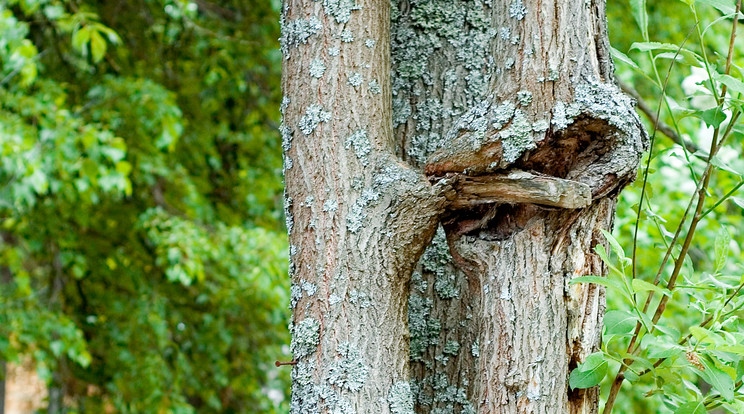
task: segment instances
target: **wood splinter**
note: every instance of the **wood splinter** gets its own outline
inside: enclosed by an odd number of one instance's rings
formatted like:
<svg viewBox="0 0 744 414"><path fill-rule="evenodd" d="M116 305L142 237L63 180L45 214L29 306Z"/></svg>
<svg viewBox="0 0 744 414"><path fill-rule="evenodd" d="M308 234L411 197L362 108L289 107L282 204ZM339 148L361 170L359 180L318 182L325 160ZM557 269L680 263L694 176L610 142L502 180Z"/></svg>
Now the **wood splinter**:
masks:
<svg viewBox="0 0 744 414"><path fill-rule="evenodd" d="M452 184L457 194L449 203L449 209L463 209L485 204L532 204L569 209L583 208L589 206L592 200L591 190L588 185L575 181L550 176L538 175L523 171L513 170L505 174L482 175L476 176L458 175Z"/></svg>

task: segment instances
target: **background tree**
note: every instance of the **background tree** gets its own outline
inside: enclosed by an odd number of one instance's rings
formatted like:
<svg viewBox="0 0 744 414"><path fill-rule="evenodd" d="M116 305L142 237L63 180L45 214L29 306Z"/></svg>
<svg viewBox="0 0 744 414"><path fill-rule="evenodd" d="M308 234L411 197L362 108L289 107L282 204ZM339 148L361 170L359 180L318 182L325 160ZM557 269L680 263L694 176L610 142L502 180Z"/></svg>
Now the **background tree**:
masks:
<svg viewBox="0 0 744 414"><path fill-rule="evenodd" d="M567 285L574 276L603 274L603 264L591 249L603 240L599 232L611 226L617 192L633 177L646 137L629 101L612 83L612 67L606 38L603 2L543 4L539 2L402 2L394 5L389 17L387 1L306 3L286 1L283 12L283 99L287 221L290 234L293 322L293 412L412 412L414 399L422 411L442 409L493 412L592 412L598 401L597 391L568 393L568 371L598 348L604 304L602 290L590 285ZM437 228L440 217L444 230L436 237L414 277L409 304L411 356L417 362L415 381L409 381L403 298L422 249ZM392 76L386 46L392 42ZM422 170L434 185L427 187Z"/></svg>
<svg viewBox="0 0 744 414"><path fill-rule="evenodd" d="M268 370L286 342L286 243L282 234L279 143L277 137L279 63L277 10L271 3L150 1L131 2L31 1L0 1L0 265L3 283L0 289L0 356L3 361L22 362L31 358L42 379L49 382L49 412L62 412L185 413L271 412L280 408L268 396L281 400L284 380Z"/></svg>

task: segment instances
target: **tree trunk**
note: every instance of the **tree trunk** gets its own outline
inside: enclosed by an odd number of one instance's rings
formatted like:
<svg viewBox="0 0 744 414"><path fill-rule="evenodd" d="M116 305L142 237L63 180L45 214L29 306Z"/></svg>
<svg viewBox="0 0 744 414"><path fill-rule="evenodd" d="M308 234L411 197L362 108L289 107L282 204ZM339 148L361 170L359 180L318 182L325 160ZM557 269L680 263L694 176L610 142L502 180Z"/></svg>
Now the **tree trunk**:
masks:
<svg viewBox="0 0 744 414"><path fill-rule="evenodd" d="M441 0L389 2L384 0L327 0L312 2L285 0L283 14L284 92L282 132L285 152L287 224L290 236L294 352L292 412L405 413L418 412L596 412L597 390L570 392L566 383L570 369L598 347L604 306L603 290L591 285L567 285L572 277L605 272L591 248L604 241L599 230L611 228L617 193L634 175L646 138L630 101L613 85L602 2L496 0L486 1Z"/></svg>
<svg viewBox="0 0 744 414"><path fill-rule="evenodd" d="M389 78L389 0L364 0L353 7L345 2L287 0L284 8L282 46L286 60L283 70L283 137L285 154L286 212L290 241L291 305L294 311L291 346L296 362L292 372L293 384L291 406L292 413L343 412L410 413L411 403L406 304L408 279L416 261L433 234L443 203L426 180L394 157Z"/></svg>

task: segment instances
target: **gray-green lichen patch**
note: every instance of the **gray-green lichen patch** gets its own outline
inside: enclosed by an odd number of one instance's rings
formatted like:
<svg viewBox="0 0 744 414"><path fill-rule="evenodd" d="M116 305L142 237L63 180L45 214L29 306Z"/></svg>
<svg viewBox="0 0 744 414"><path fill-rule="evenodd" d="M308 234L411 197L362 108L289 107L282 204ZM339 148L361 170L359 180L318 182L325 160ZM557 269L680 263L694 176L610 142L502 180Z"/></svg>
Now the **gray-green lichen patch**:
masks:
<svg viewBox="0 0 744 414"><path fill-rule="evenodd" d="M371 152L371 145L366 132L367 131L359 129L348 137L345 142L345 148L348 149L353 148L356 157L360 160L361 164L365 166L369 164L369 155Z"/></svg>
<svg viewBox="0 0 744 414"><path fill-rule="evenodd" d="M511 31L509 27L501 27L499 31L499 32L501 39L509 41L508 40L510 39L511 35Z"/></svg>
<svg viewBox="0 0 744 414"><path fill-rule="evenodd" d="M524 113L520 110L516 110L512 122L509 127L501 131L501 135L503 150L503 158L506 162L511 163L517 160L526 150L534 148L536 146L533 140L532 129L532 124L527 119Z"/></svg>
<svg viewBox="0 0 744 414"><path fill-rule="evenodd" d="M567 105L561 101L555 103L553 109L551 122L555 129L556 130L565 130L581 112L581 105L576 102Z"/></svg>
<svg viewBox="0 0 744 414"><path fill-rule="evenodd" d="M449 355L454 356L458 354L460 349L460 345L459 342L455 341L447 341L443 350L443 353Z"/></svg>
<svg viewBox="0 0 744 414"><path fill-rule="evenodd" d="M388 393L388 402L391 413L396 414L414 414L413 407L413 396L410 383L406 381L399 381L392 385Z"/></svg>
<svg viewBox="0 0 744 414"><path fill-rule="evenodd" d="M425 281L421 272L415 271L412 275L411 280L411 284L412 288L420 292L421 293L425 293L427 289L428 284L426 280Z"/></svg>
<svg viewBox="0 0 744 414"><path fill-rule="evenodd" d="M379 198L379 193L371 189L365 189L353 205L347 216L347 227L350 232L355 233L363 226L364 220L366 217L365 208L376 202Z"/></svg>
<svg viewBox="0 0 744 414"><path fill-rule="evenodd" d="M285 114L287 108L291 101L289 97L285 95L285 96L282 97L282 100L280 104L280 114L283 115Z"/></svg>
<svg viewBox="0 0 744 414"><path fill-rule="evenodd" d="M534 122L532 128L534 132L538 133L542 133L546 132L549 128L550 126L550 122L546 119L541 119Z"/></svg>
<svg viewBox="0 0 744 414"><path fill-rule="evenodd" d="M610 84L600 82L592 79L580 83L576 88L574 95L574 101L569 104L558 101L553 107L551 123L556 131L566 129L580 115L586 115L593 118L603 119L613 126L619 129L628 135L634 135L638 133L637 126L637 120L632 116L633 112L629 112L633 106L632 101L615 86Z"/></svg>
<svg viewBox="0 0 744 414"><path fill-rule="evenodd" d="M376 79L373 79L368 82L368 87L371 93L375 95L379 95L382 91L381 87L379 83Z"/></svg>
<svg viewBox="0 0 744 414"><path fill-rule="evenodd" d="M373 48L375 46L376 42L374 39L371 39L369 38L365 40L365 46L369 48Z"/></svg>
<svg viewBox="0 0 744 414"><path fill-rule="evenodd" d="M339 56L340 52L340 49L336 47L330 47L328 51L329 55L335 57L335 56Z"/></svg>
<svg viewBox="0 0 744 414"><path fill-rule="evenodd" d="M471 355L476 358L478 358L480 355L479 343L478 340L475 340L471 346Z"/></svg>
<svg viewBox="0 0 744 414"><path fill-rule="evenodd" d="M434 153L446 142L440 138L439 134L433 133L428 134L421 134L413 136L411 140L411 144L408 148L407 153L410 158L421 164L425 164L429 155Z"/></svg>
<svg viewBox="0 0 744 414"><path fill-rule="evenodd" d="M510 122L514 115L516 108L514 104L510 101L506 101L496 106L493 112L493 116L492 123L493 127L498 130L503 128L503 126Z"/></svg>
<svg viewBox="0 0 744 414"><path fill-rule="evenodd" d="M279 128L280 133L282 138L282 148L285 153L291 149L291 144L293 136L292 129L288 126L286 124L282 123Z"/></svg>
<svg viewBox="0 0 744 414"><path fill-rule="evenodd" d="M365 210L369 207L374 206L378 201L382 195L389 192L394 183L410 184L417 181L418 177L415 172L397 163L393 165L387 165L376 171L373 177L371 188L365 188L352 206L347 216L347 229L352 233L357 233L363 225L367 215Z"/></svg>
<svg viewBox="0 0 744 414"><path fill-rule="evenodd" d="M361 389L367 378L369 368L365 363L360 351L356 346L347 342L338 345L337 352L340 356L331 366L327 378L329 383L336 386L353 392Z"/></svg>
<svg viewBox="0 0 744 414"><path fill-rule="evenodd" d="M361 74L357 72L352 73L347 75L348 80L348 84L354 87L356 87L360 86L363 82L363 78Z"/></svg>
<svg viewBox="0 0 744 414"><path fill-rule="evenodd" d="M339 204L338 206L338 201L334 199L329 199L324 202L322 209L325 212L335 212L338 210Z"/></svg>
<svg viewBox="0 0 744 414"><path fill-rule="evenodd" d="M289 59L289 50L293 47L299 46L301 44L307 44L309 37L319 32L322 28L322 24L317 16L312 16L307 19L296 19L288 22L284 21L281 22L282 34L280 40L281 49L286 59Z"/></svg>
<svg viewBox="0 0 744 414"><path fill-rule="evenodd" d="M338 295L334 293L330 295L328 301L330 305L335 305L343 301L343 299Z"/></svg>
<svg viewBox="0 0 744 414"><path fill-rule="evenodd" d="M297 127L306 135L310 135L320 123L329 121L331 117L331 113L323 110L321 106L317 104L311 104L306 110L305 115L302 116Z"/></svg>
<svg viewBox="0 0 744 414"><path fill-rule="evenodd" d="M351 11L358 10L362 7L356 5L354 0L323 0L323 4L325 12L328 15L334 17L337 23L345 23L349 21L351 16Z"/></svg>
<svg viewBox="0 0 744 414"><path fill-rule="evenodd" d="M285 172L286 171L289 170L293 167L293 161L285 152L283 159L284 163L283 163Z"/></svg>
<svg viewBox="0 0 744 414"><path fill-rule="evenodd" d="M293 284L292 284L290 288L290 309L294 309L299 301L302 297L302 289L299 285Z"/></svg>
<svg viewBox="0 0 744 414"><path fill-rule="evenodd" d="M401 124L406 123L411 114L412 109L408 100L404 98L397 98L393 100L393 126L396 127Z"/></svg>
<svg viewBox="0 0 744 414"><path fill-rule="evenodd" d="M340 37L342 42L346 43L350 43L354 41L354 36L350 29L344 29L341 33Z"/></svg>
<svg viewBox="0 0 744 414"><path fill-rule="evenodd" d="M323 75L326 69L326 67L322 60L318 59L314 59L310 64L310 66L309 71L311 76L315 78L321 78Z"/></svg>
<svg viewBox="0 0 744 414"><path fill-rule="evenodd" d="M558 80L560 75L558 70L556 69L558 68L551 68L549 71L548 77L548 81L556 81Z"/></svg>
<svg viewBox="0 0 744 414"><path fill-rule="evenodd" d="M456 274L449 274L442 272L438 272L436 278L434 286L435 290L439 296L443 299L452 299L458 297L460 293L460 291L457 285ZM442 266L439 267L441 270Z"/></svg>
<svg viewBox="0 0 744 414"><path fill-rule="evenodd" d="M522 20L527 15L527 11L522 0L516 0L512 2L509 8L509 16L517 20Z"/></svg>
<svg viewBox="0 0 744 414"><path fill-rule="evenodd" d="M425 350L430 346L437 344L440 331L441 331L441 323L438 319L433 319L429 317L433 304L431 299L422 297L416 294L412 294L409 298L408 305L410 340L410 359L413 361L421 361Z"/></svg>
<svg viewBox="0 0 744 414"><path fill-rule="evenodd" d="M468 384L467 380L464 380L460 387L454 384L449 383L447 376L443 373L436 373L426 377L416 386L416 399L420 405L426 407L425 412L441 414L447 413L448 414L458 413L463 414L476 414L474 406L467 398L466 388Z"/></svg>
<svg viewBox="0 0 744 414"><path fill-rule="evenodd" d="M292 337L291 346L291 350L296 360L298 360L305 356L309 355L315 351L319 342L319 322L309 316L291 329Z"/></svg>
<svg viewBox="0 0 744 414"><path fill-rule="evenodd" d="M439 226L431 243L427 248L422 256L421 261L424 270L435 273L441 270L447 264L452 263L452 258L443 227Z"/></svg>
<svg viewBox="0 0 744 414"><path fill-rule="evenodd" d="M368 294L359 291L354 289L349 292L349 302L354 305L356 305L363 309L371 306L372 304L371 300Z"/></svg>
<svg viewBox="0 0 744 414"><path fill-rule="evenodd" d="M314 284L305 280L302 280L301 283L302 290L305 291L308 296L314 296L317 291L317 285Z"/></svg>
<svg viewBox="0 0 744 414"><path fill-rule="evenodd" d="M504 66L506 70L509 70L513 68L515 63L515 59L510 57L506 59Z"/></svg>
<svg viewBox="0 0 744 414"><path fill-rule="evenodd" d="M299 361L293 368L291 373L292 381L292 389L290 407L290 412L293 414L319 412L320 408L320 398L319 387L313 384L313 373L315 370L315 361L311 359L304 361Z"/></svg>
<svg viewBox="0 0 744 414"><path fill-rule="evenodd" d="M533 96L532 92L528 91L520 91L518 92L517 93L517 99L522 106L528 106L532 102Z"/></svg>
<svg viewBox="0 0 744 414"><path fill-rule="evenodd" d="M285 222L288 234L292 233L294 223L293 216L291 212L292 203L293 201L291 197L286 196L286 189L285 191L285 200L284 204Z"/></svg>

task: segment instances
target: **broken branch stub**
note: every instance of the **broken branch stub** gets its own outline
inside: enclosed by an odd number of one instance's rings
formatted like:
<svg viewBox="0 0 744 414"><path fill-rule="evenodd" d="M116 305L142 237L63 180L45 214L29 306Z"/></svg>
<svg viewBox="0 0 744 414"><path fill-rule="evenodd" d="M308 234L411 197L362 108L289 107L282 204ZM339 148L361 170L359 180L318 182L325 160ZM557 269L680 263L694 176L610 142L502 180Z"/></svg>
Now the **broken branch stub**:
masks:
<svg viewBox="0 0 744 414"><path fill-rule="evenodd" d="M451 210L465 209L486 204L531 204L568 209L584 208L590 205L592 201L591 190L588 185L575 181L550 176L538 175L518 170L503 174L495 174L476 176L457 175L455 180L450 177L456 197L450 198L448 206Z"/></svg>

